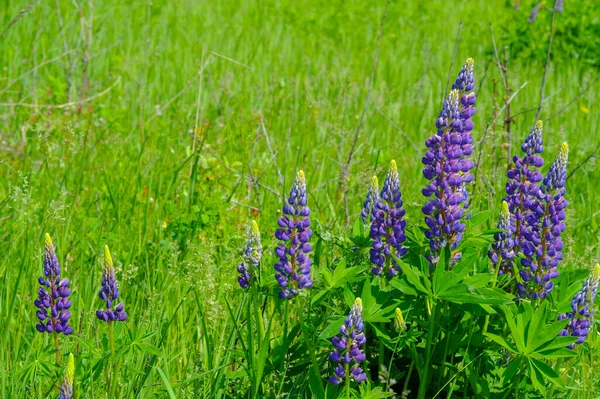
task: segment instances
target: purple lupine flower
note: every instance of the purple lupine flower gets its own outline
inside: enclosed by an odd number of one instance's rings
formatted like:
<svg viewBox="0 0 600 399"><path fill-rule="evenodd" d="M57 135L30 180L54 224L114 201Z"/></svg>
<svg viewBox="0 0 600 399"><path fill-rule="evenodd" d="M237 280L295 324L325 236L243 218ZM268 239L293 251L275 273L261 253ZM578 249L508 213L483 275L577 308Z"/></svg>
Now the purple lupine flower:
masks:
<svg viewBox="0 0 600 399"><path fill-rule="evenodd" d="M106 302L106 310L97 310L96 315L99 320L107 322L119 321L121 322L126 320L128 315L124 310L124 305L122 301L115 306L113 306L119 297L118 287L117 285L113 261L108 246L105 246L104 251L104 264L101 289L99 293L99 297Z"/></svg>
<svg viewBox="0 0 600 399"><path fill-rule="evenodd" d="M527 21L530 23L531 23L535 22L539 13L541 9L544 4L544 2L541 2L533 8Z"/></svg>
<svg viewBox="0 0 600 399"><path fill-rule="evenodd" d="M469 171L475 166L471 159L473 138L471 132L474 126L471 118L476 112L474 105L476 101L474 90L474 61L469 58L462 68L436 122L437 133L427 139L426 144L428 149L422 161L425 166L423 174L430 182L422 191L426 197L431 198L422 208L427 226L425 234L430 241L430 251L427 257L432 267L436 266L441 249L447 246L454 251L462 240L465 228L464 219L470 217L468 210L469 203L466 185L473 180L473 176ZM452 262L459 261L461 253L453 252Z"/></svg>
<svg viewBox="0 0 600 399"><path fill-rule="evenodd" d="M564 11L564 0L556 0L554 5L554 9L556 12L563 13Z"/></svg>
<svg viewBox="0 0 600 399"><path fill-rule="evenodd" d="M287 203L283 208L284 215L279 218L278 222L279 228L274 235L280 242L275 250L279 260L274 266L276 272L275 277L281 289L278 295L282 298L291 298L297 295L299 290L310 288L313 284L311 277L311 269L312 261L307 254L312 250L312 246L309 242L312 232L310 228L310 209L307 205L306 183L304 173L301 169L297 175Z"/></svg>
<svg viewBox="0 0 600 399"><path fill-rule="evenodd" d="M388 171L379 197L373 208L373 217L370 229L370 236L372 240L372 247L370 251L370 259L374 266L371 271L378 276L383 272L384 266L389 276L395 276L402 270L392 255L398 258L402 257L407 251L403 244L406 239L405 230L406 220L404 220L405 212L400 187L399 179L396 162L392 160Z"/></svg>
<svg viewBox="0 0 600 399"><path fill-rule="evenodd" d="M540 203L541 191L538 184L544 178L538 169L545 163L540 155L543 151L542 133L543 129L543 121L538 121L533 128L521 147L521 151L525 154L522 158L514 154L513 159L514 165L508 172L508 181L506 185L506 196L504 200L508 203L513 228L514 248L515 256L521 253L525 256L520 262L528 267L533 262L535 255L535 248L539 243L538 239L539 233Z"/></svg>
<svg viewBox="0 0 600 399"><path fill-rule="evenodd" d="M68 357L64 378L62 383L60 389L59 399L71 399L73 396L73 387L75 371L75 366L74 357L72 353Z"/></svg>
<svg viewBox="0 0 600 399"><path fill-rule="evenodd" d="M43 276L37 280L41 286L38 290L38 298L33 302L38 309L36 314L40 322L35 327L40 332L71 334L73 330L68 323L70 316L71 301L68 299L71 292L69 278L61 279L61 272L60 267L50 235L45 234L45 243Z"/></svg>
<svg viewBox="0 0 600 399"><path fill-rule="evenodd" d="M533 242L535 259L531 260L527 255L521 259L523 267L520 271L521 282L516 283L520 297L528 296L534 299L545 298L552 290L554 285L551 280L557 277L559 273L557 267L562 257L563 242L560 235L566 228L564 221L566 217L565 209L568 202L564 199L566 179L566 169L568 158L568 143L563 143L560 148L556 159L551 166L547 175L544 179L540 193L540 199L534 213L538 224L533 231L531 242ZM524 247L524 255L528 254Z"/></svg>
<svg viewBox="0 0 600 399"><path fill-rule="evenodd" d="M242 255L243 261L238 265L237 270L240 274L238 281L242 289L248 288L252 276L248 267L258 268L262 255L262 248L258 224L253 220L248 230L248 237L246 249Z"/></svg>
<svg viewBox="0 0 600 399"><path fill-rule="evenodd" d="M371 184L368 189L365 202L364 202L360 217L364 224L366 224L373 220L374 216L374 208L377 203L379 199L379 189L378 180L377 176L373 176L372 179Z"/></svg>
<svg viewBox="0 0 600 399"><path fill-rule="evenodd" d="M514 250L514 241L513 237L514 229L511 219L508 203L503 200L498 225L498 229L503 230L494 234L495 241L492 245L492 249L487 253L494 266L494 271L499 275L512 273L515 255Z"/></svg>
<svg viewBox="0 0 600 399"><path fill-rule="evenodd" d="M366 375L359 365L365 360L366 356L361 348L367 342L363 330L364 326L362 318L362 302L360 298L356 298L355 302L349 314L340 328L340 335L332 338L332 342L334 349L330 354L330 360L336 364L333 375L329 376L329 381L335 385L340 384L345 377L348 383L352 380L359 382L366 380Z"/></svg>
<svg viewBox="0 0 600 399"><path fill-rule="evenodd" d="M589 331L592 316L594 313L594 303L600 279L600 265L596 265L592 274L583 284L583 289L576 294L571 303L572 311L568 313L559 315L558 320L570 319L569 323L566 328L561 331L560 336L573 336L579 338L576 344L582 344L585 340ZM573 349L575 344L572 344L567 347Z"/></svg>

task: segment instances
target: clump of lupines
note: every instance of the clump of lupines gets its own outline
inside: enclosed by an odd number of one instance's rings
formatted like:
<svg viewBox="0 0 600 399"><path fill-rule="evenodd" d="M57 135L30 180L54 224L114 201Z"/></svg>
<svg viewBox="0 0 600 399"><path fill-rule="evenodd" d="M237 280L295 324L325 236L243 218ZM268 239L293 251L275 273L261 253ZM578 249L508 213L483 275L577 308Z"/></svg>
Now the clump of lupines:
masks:
<svg viewBox="0 0 600 399"><path fill-rule="evenodd" d="M248 288L252 276L248 267L258 268L262 257L262 248L258 224L253 220L248 230L248 236L246 248L242 255L243 261L238 265L237 270L240 274L238 281L242 289Z"/></svg>
<svg viewBox="0 0 600 399"><path fill-rule="evenodd" d="M59 399L71 399L73 396L73 387L75 371L75 363L73 354L71 353L68 358L64 377L63 382L60 388L60 392Z"/></svg>
<svg viewBox="0 0 600 399"><path fill-rule="evenodd" d="M373 176L371 183L367 192L366 199L363 205L363 208L361 212L361 220L366 224L373 220L374 216L374 208L379 200L379 187L378 180L377 176Z"/></svg>
<svg viewBox="0 0 600 399"><path fill-rule="evenodd" d="M127 314L124 310L124 306L123 302L119 302L116 306L113 306L119 296L118 288L116 280L113 262L108 246L104 246L104 264L101 289L99 293L99 297L106 302L106 310L97 310L96 313L98 319L105 322L124 321L127 319Z"/></svg>
<svg viewBox="0 0 600 399"><path fill-rule="evenodd" d="M580 344L584 342L588 334L591 323L591 319L594 312L594 302L600 279L600 265L596 265L591 275L583 284L583 289L576 294L571 303L572 311L568 313L559 315L558 320L570 319L566 328L562 330L559 335L564 336L573 336L579 338L576 344ZM573 349L575 344L572 344L567 347Z"/></svg>
<svg viewBox="0 0 600 399"><path fill-rule="evenodd" d="M547 175L543 180L539 195L540 199L533 211L536 223L535 227L531 231L531 236L529 241L535 250L535 258L526 256L521 259L523 267L520 271L521 282L517 283L519 295L523 297L528 296L533 299L544 298L552 291L554 285L551 280L557 277L559 273L557 267L562 257L563 244L560 235L566 228L564 221L566 217L565 209L568 202L564 199L566 179L566 169L568 158L568 143L563 143L560 147L557 157L551 166ZM528 253L524 250L525 256Z"/></svg>
<svg viewBox="0 0 600 399"><path fill-rule="evenodd" d="M510 273L512 272L515 255L514 248L515 246L513 236L514 231L508 204L506 201L503 201L498 224L498 229L503 230L494 234L495 241L492 245L492 249L487 253L494 266L494 271L499 275Z"/></svg>
<svg viewBox="0 0 600 399"><path fill-rule="evenodd" d="M359 382L366 380L366 374L358 365L365 360L366 356L361 348L367 342L363 330L364 327L362 317L362 302L360 298L356 298L351 311L340 328L340 335L332 338L332 342L334 349L330 354L330 360L337 363L334 373L328 380L333 384L339 384L345 378Z"/></svg>
<svg viewBox="0 0 600 399"><path fill-rule="evenodd" d="M506 185L506 196L505 200L508 204L511 217L511 225L513 241L515 255L522 253L524 257L520 262L528 267L534 260L538 240L539 218L536 213L540 207L540 201L541 191L538 183L542 180L543 176L538 170L545 162L540 155L543 151L542 133L543 129L543 121L538 121L521 147L521 151L525 154L522 158L514 154L513 159L514 165L508 172L508 181Z"/></svg>
<svg viewBox="0 0 600 399"><path fill-rule="evenodd" d="M43 263L43 276L37 280L41 286L38 290L38 298L33 302L38 309L36 313L39 321L35 328L40 332L71 334L73 330L68 323L70 316L71 301L68 299L71 292L69 287L70 283L68 278L61 279L61 270L50 235L45 233L45 243Z"/></svg>
<svg viewBox="0 0 600 399"><path fill-rule="evenodd" d="M399 179L396 162L392 160L388 171L379 197L373 208L371 225L370 230L370 236L372 240L372 248L370 251L370 259L374 266L371 271L379 276L383 271L385 265L388 275L394 276L402 270L392 255L398 258L402 257L407 251L403 244L406 239L405 232L406 220L404 220L405 212L400 187Z"/></svg>
<svg viewBox="0 0 600 399"><path fill-rule="evenodd" d="M309 242L312 232L310 228L310 209L307 205L307 199L306 184L304 172L300 170L297 175L287 203L283 208L283 214L278 221L279 228L274 235L280 242L275 251L280 260L273 266L277 272L275 276L281 289L278 295L282 298L290 298L296 296L300 289L310 288L313 284L311 277L311 269L312 261L307 254L312 250L312 246Z"/></svg>
<svg viewBox="0 0 600 399"><path fill-rule="evenodd" d="M461 241L465 230L463 219L470 216L467 212L469 203L466 185L474 179L470 172L474 165L471 159L473 139L471 133L474 126L471 118L476 112L474 105L476 101L474 90L474 61L469 58L461 69L449 95L444 102L440 115L436 122L437 132L426 140L427 151L422 161L425 166L423 174L430 182L422 191L426 197L431 198L422 209L427 227L425 234L430 241L430 252L427 256L431 266L436 266L440 252L445 246L455 251ZM460 259L461 253L453 253L453 262Z"/></svg>

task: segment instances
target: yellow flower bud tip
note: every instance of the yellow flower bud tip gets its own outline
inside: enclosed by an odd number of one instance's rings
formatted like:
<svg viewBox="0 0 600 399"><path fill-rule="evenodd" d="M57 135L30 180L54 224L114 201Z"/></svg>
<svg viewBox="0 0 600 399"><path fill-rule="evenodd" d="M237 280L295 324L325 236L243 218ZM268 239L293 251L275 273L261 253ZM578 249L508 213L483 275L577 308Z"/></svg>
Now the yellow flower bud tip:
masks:
<svg viewBox="0 0 600 399"><path fill-rule="evenodd" d="M600 264L596 264L592 272L592 279L595 280L600 280Z"/></svg>
<svg viewBox="0 0 600 399"><path fill-rule="evenodd" d="M505 217L511 216L510 215L510 213L508 204L506 201L502 201L501 210L501 215Z"/></svg>
<svg viewBox="0 0 600 399"><path fill-rule="evenodd" d="M255 220L252 220L251 223L251 227L252 231L254 234L258 234L260 233L258 224L257 223Z"/></svg>
<svg viewBox="0 0 600 399"><path fill-rule="evenodd" d="M297 176L298 180L303 181L305 180L305 175L303 171L304 170L299 170L299 173L298 171Z"/></svg>
<svg viewBox="0 0 600 399"><path fill-rule="evenodd" d="M397 172L397 165L395 160L392 160L390 164L390 172L395 173Z"/></svg>
<svg viewBox="0 0 600 399"><path fill-rule="evenodd" d="M356 309L360 312L362 312L362 306L363 308L361 297L357 298L356 297L354 305Z"/></svg>
<svg viewBox="0 0 600 399"><path fill-rule="evenodd" d="M75 365L74 356L71 352L68 357L67 361L65 377L65 380L71 387L74 381L75 371Z"/></svg>
<svg viewBox="0 0 600 399"><path fill-rule="evenodd" d="M105 244L104 251L104 264L106 269L109 270L113 269L114 266L112 257L108 246L106 245Z"/></svg>
<svg viewBox="0 0 600 399"><path fill-rule="evenodd" d="M542 120L538 120L536 123L535 127L536 129L540 129L540 131L543 127L543 122Z"/></svg>
<svg viewBox="0 0 600 399"><path fill-rule="evenodd" d="M371 184L374 189L377 189L378 187L378 180L377 176L373 176L372 179L372 180Z"/></svg>
<svg viewBox="0 0 600 399"><path fill-rule="evenodd" d="M45 237L44 235L45 240L45 244L46 248L53 248L53 243L51 237L48 233L45 233Z"/></svg>
<svg viewBox="0 0 600 399"><path fill-rule="evenodd" d="M471 69L474 67L474 62L473 58L467 58L466 63L467 67Z"/></svg>
<svg viewBox="0 0 600 399"><path fill-rule="evenodd" d="M394 325L397 330L400 331L406 330L406 323L403 316L402 311L398 308L395 309Z"/></svg>

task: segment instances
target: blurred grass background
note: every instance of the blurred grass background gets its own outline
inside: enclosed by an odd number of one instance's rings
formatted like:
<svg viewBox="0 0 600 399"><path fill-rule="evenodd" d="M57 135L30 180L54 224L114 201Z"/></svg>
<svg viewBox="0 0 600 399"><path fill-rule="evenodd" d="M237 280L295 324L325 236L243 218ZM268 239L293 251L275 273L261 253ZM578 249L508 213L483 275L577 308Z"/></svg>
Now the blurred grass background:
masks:
<svg viewBox="0 0 600 399"><path fill-rule="evenodd" d="M36 352L47 340L35 332L33 298L41 265L43 232L52 233L63 269L75 284L72 323L83 337L100 339L105 332L94 320L101 269L99 259L104 243L113 251L131 329L160 332L149 339L163 350L173 379L180 380L208 369L200 316L217 330L228 323L223 297L236 297L235 267L248 219L258 219L266 248L272 248L278 210L298 168L304 168L317 232L322 238L346 228L344 185L339 178L350 153L367 95L385 2L343 1L102 1L54 0L30 2L6 0L0 6L1 35L0 40L0 305L2 334L2 397L23 397L45 383L38 375L53 375L45 352ZM505 76L513 92L525 85L512 99L511 146L503 129L502 115L481 144L482 161L471 205L476 211L498 206L503 196L507 151L516 152L535 121L552 13L543 7L534 23L526 22L536 2L483 1L455 2L441 1L391 1L385 21L374 83L346 181L349 221L357 217L372 173L381 175L392 158L398 162L409 224L421 224L423 141L432 134L450 73L453 80L467 56L474 58L478 96L474 135L479 141L494 110L503 107L503 79L495 62L490 29L491 22L502 61L508 59ZM555 18L553 50L549 66L541 118L546 119L544 132L546 172L562 140L570 143L570 170L585 160L600 142L598 85L580 95L598 76L600 64L600 7L593 2L570 0ZM599 259L600 197L596 193L600 167L594 156L568 179L568 220L565 267L589 267ZM161 391L153 372L144 393ZM33 374L18 371L33 364L38 367ZM462 21L454 65L454 48ZM75 350L76 341L69 341L66 347Z"/></svg>

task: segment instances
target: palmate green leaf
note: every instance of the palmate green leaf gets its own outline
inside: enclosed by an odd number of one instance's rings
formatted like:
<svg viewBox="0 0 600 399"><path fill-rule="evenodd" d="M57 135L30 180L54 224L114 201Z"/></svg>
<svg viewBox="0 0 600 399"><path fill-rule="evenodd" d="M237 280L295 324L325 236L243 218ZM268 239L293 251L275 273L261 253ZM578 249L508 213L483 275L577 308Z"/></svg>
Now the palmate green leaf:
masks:
<svg viewBox="0 0 600 399"><path fill-rule="evenodd" d="M527 359L529 366L530 376L533 386L540 392L545 396L546 392L544 377L543 373L534 365L533 361L534 359L529 358Z"/></svg>
<svg viewBox="0 0 600 399"><path fill-rule="evenodd" d="M474 228L479 226L482 224L492 216L496 211L493 209L489 210L488 210L477 213L471 216L469 220L469 222L470 228Z"/></svg>
<svg viewBox="0 0 600 399"><path fill-rule="evenodd" d="M532 365L547 379L551 381L555 384L561 387L564 387L564 385L560 379L559 376L555 370L547 364L539 360L535 359L529 359Z"/></svg>
<svg viewBox="0 0 600 399"><path fill-rule="evenodd" d="M524 324L525 334L525 349L526 353L531 353L540 339L539 335L544 327L547 316L548 302L546 301L534 311L527 303L522 304L524 309L524 313L528 313L531 308L531 318L529 323ZM553 336L554 338L560 330Z"/></svg>
<svg viewBox="0 0 600 399"><path fill-rule="evenodd" d="M569 321L570 320L562 320L543 326L542 327L541 331L538 331L533 340L529 344L528 348L532 351L539 351L541 347L546 350L550 349L547 345L552 342L555 341L561 331L565 328Z"/></svg>
<svg viewBox="0 0 600 399"><path fill-rule="evenodd" d="M502 377L504 384L510 384L512 383L512 379L519 369L520 366L522 362L523 358L522 356L517 356L516 358L512 360L508 367L504 370Z"/></svg>
<svg viewBox="0 0 600 399"><path fill-rule="evenodd" d="M514 353L518 353L518 351L516 347L502 337L495 334L489 333L485 333L484 335L493 341L497 343L506 349Z"/></svg>
<svg viewBox="0 0 600 399"><path fill-rule="evenodd" d="M345 317L343 316L337 318L332 322L324 329L323 329L319 335L320 340L321 339L327 339L339 334L339 330L341 326L344 323Z"/></svg>
<svg viewBox="0 0 600 399"><path fill-rule="evenodd" d="M428 296L432 297L431 284L428 279L423 278L423 276L419 270L409 264L405 263L401 261L396 258L408 282L418 291Z"/></svg>

